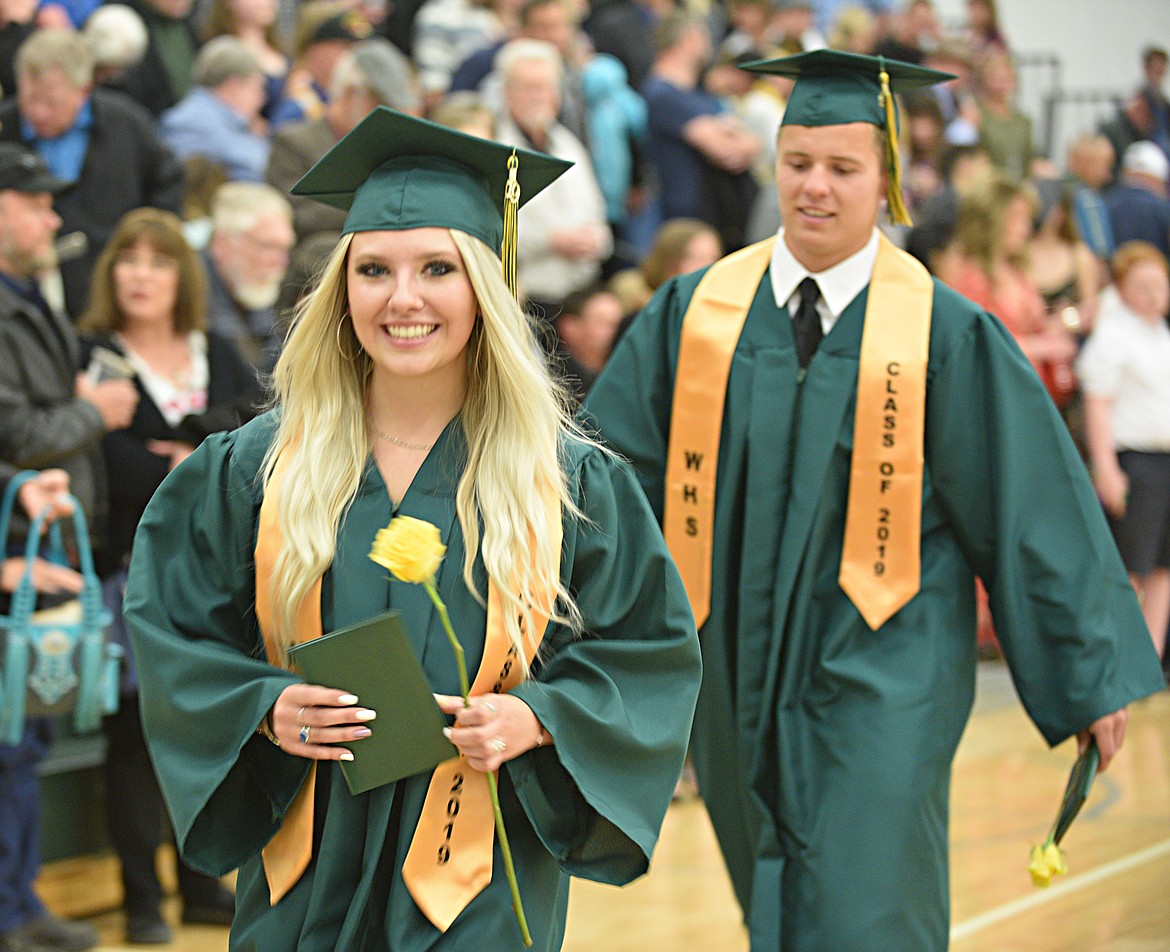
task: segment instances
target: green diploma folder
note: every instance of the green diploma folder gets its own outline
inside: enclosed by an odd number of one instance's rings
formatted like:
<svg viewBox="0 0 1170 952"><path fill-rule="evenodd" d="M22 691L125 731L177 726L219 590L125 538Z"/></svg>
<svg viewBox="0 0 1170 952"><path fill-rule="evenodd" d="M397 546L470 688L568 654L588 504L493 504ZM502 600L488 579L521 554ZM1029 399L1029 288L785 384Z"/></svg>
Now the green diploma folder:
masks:
<svg viewBox="0 0 1170 952"><path fill-rule="evenodd" d="M446 722L434 699L431 686L408 639L398 613L390 612L290 648L289 655L309 683L324 685L357 695L361 706L377 711L377 718L368 723L372 735L340 745L353 752L354 760L339 762L352 795L431 769L459 752L442 734Z"/></svg>

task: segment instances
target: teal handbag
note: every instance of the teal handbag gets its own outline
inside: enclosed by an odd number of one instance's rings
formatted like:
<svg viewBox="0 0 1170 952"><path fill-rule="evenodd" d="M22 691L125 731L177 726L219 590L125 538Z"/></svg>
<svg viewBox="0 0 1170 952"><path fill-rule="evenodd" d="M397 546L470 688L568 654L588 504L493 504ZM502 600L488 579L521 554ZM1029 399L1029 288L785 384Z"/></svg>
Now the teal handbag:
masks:
<svg viewBox="0 0 1170 952"><path fill-rule="evenodd" d="M102 715L117 712L119 700L118 679L123 647L106 642L106 629L112 618L103 605L101 586L95 572L84 514L79 502L70 496L73 506L73 522L84 585L80 595L54 608L38 610L32 575L33 560L38 556L48 511L32 520L25 546L26 568L12 596L9 613L0 617L0 743L15 745L21 741L26 717L72 715L72 726L79 734L100 729ZM26 470L10 480L0 504L0 543L6 546L11 513L20 486L38 474ZM59 520L49 525L47 560L67 564Z"/></svg>

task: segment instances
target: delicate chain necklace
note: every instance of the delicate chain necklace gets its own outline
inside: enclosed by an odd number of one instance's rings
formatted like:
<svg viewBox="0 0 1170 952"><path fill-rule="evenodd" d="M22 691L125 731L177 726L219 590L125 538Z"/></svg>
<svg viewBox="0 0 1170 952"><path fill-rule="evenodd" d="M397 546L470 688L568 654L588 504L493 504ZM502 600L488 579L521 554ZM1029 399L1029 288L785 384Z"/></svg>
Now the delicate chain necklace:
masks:
<svg viewBox="0 0 1170 952"><path fill-rule="evenodd" d="M369 426L373 433L382 439L393 444L409 449L419 451L428 451L432 448L433 444L424 444L414 443L403 440L385 432L372 423L372 421L367 421Z"/></svg>

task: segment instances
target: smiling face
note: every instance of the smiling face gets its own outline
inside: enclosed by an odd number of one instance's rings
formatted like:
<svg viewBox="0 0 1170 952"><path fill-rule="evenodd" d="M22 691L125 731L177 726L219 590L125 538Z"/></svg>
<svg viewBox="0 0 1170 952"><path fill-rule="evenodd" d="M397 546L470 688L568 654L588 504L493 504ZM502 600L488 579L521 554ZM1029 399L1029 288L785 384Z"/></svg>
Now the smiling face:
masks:
<svg viewBox="0 0 1170 952"><path fill-rule="evenodd" d="M798 261L812 273L819 273L859 251L870 240L884 193L885 181L874 124L859 122L839 125L810 127L794 125L783 126L778 141L777 177L780 207L784 228L784 240Z"/></svg>
<svg viewBox="0 0 1170 952"><path fill-rule="evenodd" d="M156 248L146 240L141 239L119 251L113 262L112 269L116 305L124 318L126 326L173 322L178 295L180 272L178 260Z"/></svg>
<svg viewBox="0 0 1170 952"><path fill-rule="evenodd" d="M464 388L467 377L466 351L478 313L478 301L463 260L447 229L427 227L407 230L358 232L352 238L346 268L349 307L356 337L373 362L375 378L413 378L419 381L449 382L451 387Z"/></svg>

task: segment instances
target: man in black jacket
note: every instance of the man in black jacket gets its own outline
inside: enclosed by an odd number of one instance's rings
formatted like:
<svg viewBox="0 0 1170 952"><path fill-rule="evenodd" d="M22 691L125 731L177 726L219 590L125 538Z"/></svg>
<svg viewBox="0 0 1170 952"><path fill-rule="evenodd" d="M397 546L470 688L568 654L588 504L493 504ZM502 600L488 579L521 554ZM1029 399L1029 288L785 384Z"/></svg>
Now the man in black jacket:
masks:
<svg viewBox="0 0 1170 952"><path fill-rule="evenodd" d="M60 265L66 311L75 319L84 308L92 266L123 214L137 207L150 206L180 212L184 187L184 168L158 138L152 118L138 104L118 93L92 87L93 61L87 44L79 34L54 29L34 32L17 53L18 95L0 104L0 140L21 141L41 153L54 176L76 184L53 205L62 220L62 234L80 233L85 239L76 243L84 249Z"/></svg>
<svg viewBox="0 0 1170 952"><path fill-rule="evenodd" d="M0 464L0 475L12 472L8 467L28 469L58 466L69 473L72 489L92 522L102 505L104 487L100 440L106 431L128 425L138 400L132 384L125 380L94 384L77 375L78 342L69 322L51 311L40 292L37 279L53 262L53 240L61 221L51 203L68 185L51 175L38 155L18 144L0 143L0 354ZM87 925L67 922L48 913L32 889L39 865L40 792L35 768L46 753L52 729L43 719L30 719L18 745L0 744L0 952L39 952L88 949L97 944L97 931Z"/></svg>

